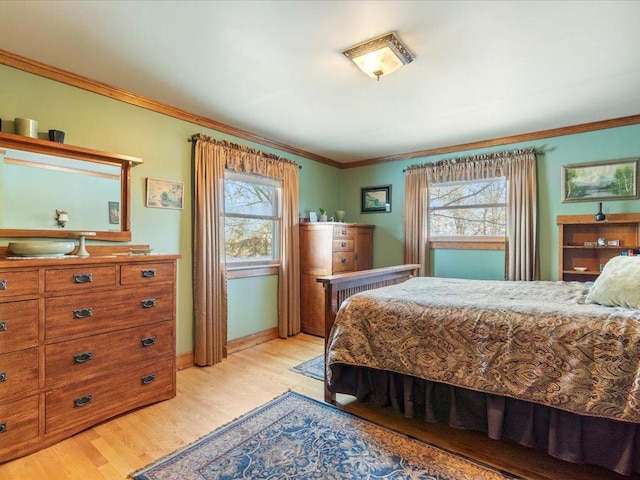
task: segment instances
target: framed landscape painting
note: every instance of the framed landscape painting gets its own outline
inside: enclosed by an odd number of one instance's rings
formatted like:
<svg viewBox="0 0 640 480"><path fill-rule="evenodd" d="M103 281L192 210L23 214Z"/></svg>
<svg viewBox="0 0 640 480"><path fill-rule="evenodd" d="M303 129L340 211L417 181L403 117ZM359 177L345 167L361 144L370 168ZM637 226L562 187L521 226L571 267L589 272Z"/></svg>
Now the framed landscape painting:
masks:
<svg viewBox="0 0 640 480"><path fill-rule="evenodd" d="M367 187L361 188L361 213L391 212L391 185L384 185L386 186Z"/></svg>
<svg viewBox="0 0 640 480"><path fill-rule="evenodd" d="M180 182L156 179L147 177L146 207L177 209L183 209L184 182Z"/></svg>
<svg viewBox="0 0 640 480"><path fill-rule="evenodd" d="M562 202L615 200L630 199L638 198L637 183L637 172L638 158L625 159L579 164L573 164L562 166Z"/></svg>

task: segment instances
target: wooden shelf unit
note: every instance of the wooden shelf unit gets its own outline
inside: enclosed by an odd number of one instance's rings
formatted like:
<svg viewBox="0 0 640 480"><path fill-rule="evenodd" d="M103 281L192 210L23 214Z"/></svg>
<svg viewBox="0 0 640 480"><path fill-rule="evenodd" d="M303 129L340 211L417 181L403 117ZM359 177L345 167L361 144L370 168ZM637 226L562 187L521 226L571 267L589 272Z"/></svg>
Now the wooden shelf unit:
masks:
<svg viewBox="0 0 640 480"><path fill-rule="evenodd" d="M561 215L556 218L559 229L559 272L558 279L565 281L594 281L599 275L602 266L612 258L621 254L622 252L632 250L636 251L640 249L640 214L608 214L605 220L599 222L595 220L595 215ZM615 240L619 241L619 246L597 246L598 238L603 238L608 242ZM574 267L585 267L586 271L577 271ZM584 246L590 241L594 246Z"/></svg>

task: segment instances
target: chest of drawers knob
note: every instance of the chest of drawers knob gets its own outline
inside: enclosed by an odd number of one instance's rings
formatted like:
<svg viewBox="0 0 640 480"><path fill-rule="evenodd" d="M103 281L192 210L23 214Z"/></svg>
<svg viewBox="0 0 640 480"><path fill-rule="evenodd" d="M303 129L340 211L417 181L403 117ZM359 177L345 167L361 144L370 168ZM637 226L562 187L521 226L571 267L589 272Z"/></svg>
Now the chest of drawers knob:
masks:
<svg viewBox="0 0 640 480"><path fill-rule="evenodd" d="M6 290L7 288L7 280L5 279L1 279L0 282L0 290Z"/></svg>
<svg viewBox="0 0 640 480"><path fill-rule="evenodd" d="M141 340L141 343L142 347L148 347L154 345L156 342L156 338L154 337L149 337Z"/></svg>
<svg viewBox="0 0 640 480"><path fill-rule="evenodd" d="M93 357L93 355L91 351L80 353L73 355L74 361L74 363L84 363L91 360Z"/></svg>
<svg viewBox="0 0 640 480"><path fill-rule="evenodd" d="M77 408L82 407L92 402L93 399L91 394L90 394L78 398L73 400L74 407Z"/></svg>
<svg viewBox="0 0 640 480"><path fill-rule="evenodd" d="M143 385L147 385L155 381L156 377L155 378L155 374L150 374L141 378L141 384Z"/></svg>
<svg viewBox="0 0 640 480"><path fill-rule="evenodd" d="M147 269L141 271L141 274L143 278L153 278L157 276L157 272L156 269Z"/></svg>
<svg viewBox="0 0 640 480"><path fill-rule="evenodd" d="M7 426L6 422L2 422L1 424L0 422L0 433L4 433L7 432Z"/></svg>
<svg viewBox="0 0 640 480"><path fill-rule="evenodd" d="M156 300L154 299L145 299L147 300L142 300L142 307L145 308L152 308L156 306Z"/></svg>
<svg viewBox="0 0 640 480"><path fill-rule="evenodd" d="M93 316L92 308L85 308L83 309L74 310L73 313L73 318L78 319L86 318L91 317Z"/></svg>
<svg viewBox="0 0 640 480"><path fill-rule="evenodd" d="M74 283L91 283L93 280L93 275L89 273L90 274L75 274L73 275L73 279Z"/></svg>
<svg viewBox="0 0 640 480"><path fill-rule="evenodd" d="M8 331L7 330L7 325L6 321L0 321L0 332Z"/></svg>
<svg viewBox="0 0 640 480"><path fill-rule="evenodd" d="M7 380L7 373L5 372L0 372L0 383L2 382L6 382Z"/></svg>

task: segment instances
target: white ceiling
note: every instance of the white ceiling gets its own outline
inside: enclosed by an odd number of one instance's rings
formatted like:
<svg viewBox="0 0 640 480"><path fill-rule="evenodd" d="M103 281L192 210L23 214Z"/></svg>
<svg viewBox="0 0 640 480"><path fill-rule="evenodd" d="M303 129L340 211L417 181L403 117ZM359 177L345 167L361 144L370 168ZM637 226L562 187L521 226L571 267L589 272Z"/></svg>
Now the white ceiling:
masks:
<svg viewBox="0 0 640 480"><path fill-rule="evenodd" d="M204 117L339 162L363 160L639 114L640 110L640 1L174 1L1 1L0 48L141 95ZM416 57L414 62L377 82L361 72L340 53L342 49L388 31L396 31Z"/></svg>

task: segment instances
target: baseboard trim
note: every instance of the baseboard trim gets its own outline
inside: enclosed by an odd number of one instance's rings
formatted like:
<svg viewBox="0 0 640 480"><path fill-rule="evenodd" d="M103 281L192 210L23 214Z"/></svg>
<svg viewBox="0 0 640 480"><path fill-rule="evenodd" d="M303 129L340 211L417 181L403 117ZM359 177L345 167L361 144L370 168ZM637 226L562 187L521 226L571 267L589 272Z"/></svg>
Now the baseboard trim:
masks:
<svg viewBox="0 0 640 480"><path fill-rule="evenodd" d="M231 354L272 340L278 338L278 328L276 327L249 335L247 336L232 340L227 343L227 353Z"/></svg>
<svg viewBox="0 0 640 480"><path fill-rule="evenodd" d="M183 370L195 366L194 359L194 352L189 352L184 354L178 355L176 358L176 367L177 371Z"/></svg>

